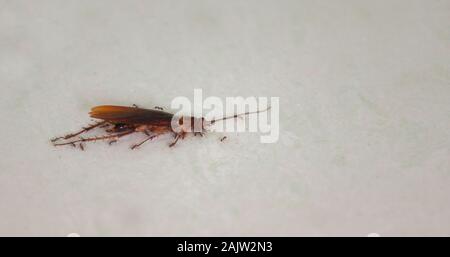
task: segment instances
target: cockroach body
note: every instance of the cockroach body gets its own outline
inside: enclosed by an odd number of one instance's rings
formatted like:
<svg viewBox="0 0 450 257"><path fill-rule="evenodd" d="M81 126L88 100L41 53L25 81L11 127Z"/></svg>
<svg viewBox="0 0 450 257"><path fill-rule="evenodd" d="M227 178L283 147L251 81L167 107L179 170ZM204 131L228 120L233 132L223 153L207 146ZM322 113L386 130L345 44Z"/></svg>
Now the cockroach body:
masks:
<svg viewBox="0 0 450 257"><path fill-rule="evenodd" d="M191 133L202 136L207 127L218 121L234 118L244 115L261 112L260 111L248 112L218 119L208 121L204 118L188 117L180 117L178 120L179 129L175 131L172 127L173 114L164 111L159 107L155 107L156 110L139 108L138 106L134 105L131 107L107 105L99 106L91 108L90 117L101 120L96 123L83 128L79 131L62 137L58 137L51 140L54 146L70 145L74 146L79 145L80 149L84 150L84 142L103 140L109 140L109 145L115 142L120 138L136 132L144 133L147 137L142 141L131 146L131 149L135 149L146 142L166 133L174 133L175 140L168 146L172 147L177 143L180 138L184 139L187 133ZM100 136L85 138L80 137L74 140L65 142L60 142L60 140L68 140L76 137L97 127L104 128L107 134ZM201 128L201 132L194 132L194 128Z"/></svg>

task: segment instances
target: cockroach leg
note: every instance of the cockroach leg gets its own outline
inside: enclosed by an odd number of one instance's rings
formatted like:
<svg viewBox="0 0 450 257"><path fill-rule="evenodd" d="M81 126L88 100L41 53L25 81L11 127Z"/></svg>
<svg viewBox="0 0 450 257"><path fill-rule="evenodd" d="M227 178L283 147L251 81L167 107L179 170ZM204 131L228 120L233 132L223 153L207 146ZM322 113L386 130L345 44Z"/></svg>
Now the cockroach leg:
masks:
<svg viewBox="0 0 450 257"><path fill-rule="evenodd" d="M199 136L203 137L203 132L194 132L194 136L201 135Z"/></svg>
<svg viewBox="0 0 450 257"><path fill-rule="evenodd" d="M155 106L154 109L161 110L163 110L163 108L158 106Z"/></svg>
<svg viewBox="0 0 450 257"><path fill-rule="evenodd" d="M82 151L84 151L85 150L84 145L83 143L80 143L79 146Z"/></svg>
<svg viewBox="0 0 450 257"><path fill-rule="evenodd" d="M159 135L152 135L148 137L144 140L139 143L132 145L131 148L133 150L140 146L149 140L156 138Z"/></svg>
<svg viewBox="0 0 450 257"><path fill-rule="evenodd" d="M225 136L221 138L220 141L222 142L228 137L226 136Z"/></svg>
<svg viewBox="0 0 450 257"><path fill-rule="evenodd" d="M117 142L118 141L114 139L112 141L111 139L108 143L109 145L113 145L112 144Z"/></svg>
<svg viewBox="0 0 450 257"><path fill-rule="evenodd" d="M177 142L180 138L181 137L183 137L182 134L177 134L175 138L175 141L170 144L169 147L173 147Z"/></svg>
<svg viewBox="0 0 450 257"><path fill-rule="evenodd" d="M75 145L75 143L82 142L86 142L93 141L110 139L117 140L117 139L126 135L128 135L135 132L134 130L131 130L111 135L99 136L100 137L82 138L70 142L62 143L54 143L54 146L71 145Z"/></svg>
<svg viewBox="0 0 450 257"><path fill-rule="evenodd" d="M112 124L106 123L98 127L101 128L105 128L110 126Z"/></svg>
<svg viewBox="0 0 450 257"><path fill-rule="evenodd" d="M133 104L132 107L137 108L139 108L139 106L135 104Z"/></svg>
<svg viewBox="0 0 450 257"><path fill-rule="evenodd" d="M72 138L90 130L91 130L97 127L105 124L107 122L105 121L101 121L95 124L91 125L90 125L87 127L83 127L81 131L61 137L58 137L51 139L51 142L55 142L61 139L67 140L68 139Z"/></svg>

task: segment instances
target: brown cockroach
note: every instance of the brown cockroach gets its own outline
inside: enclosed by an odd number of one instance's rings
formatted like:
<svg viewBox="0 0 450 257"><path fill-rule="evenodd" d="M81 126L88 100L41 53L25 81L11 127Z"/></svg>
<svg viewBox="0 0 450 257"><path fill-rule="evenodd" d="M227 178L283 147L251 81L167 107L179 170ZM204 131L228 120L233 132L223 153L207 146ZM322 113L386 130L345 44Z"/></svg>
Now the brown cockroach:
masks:
<svg viewBox="0 0 450 257"><path fill-rule="evenodd" d="M151 109L143 109L133 104L133 107L107 105L99 106L91 108L90 117L100 120L99 121L84 128L78 132L55 138L51 140L54 146L70 145L75 146L78 142L80 149L84 150L83 142L88 142L100 140L109 140L109 145L115 142L120 138L135 133L142 133L147 136L144 140L131 146L131 149L135 149L146 142L166 133L174 133L175 140L168 146L172 147L177 143L180 138L184 139L187 133L191 133L202 136L207 127L219 121L261 112L260 110L252 112L247 112L208 121L204 118L188 117L180 117L178 120L179 130L175 131L171 124L174 114L163 111L161 107L155 107L155 110ZM68 140L76 137L97 127L105 129L106 134L101 136L91 137L86 138L80 137L77 139L65 142L60 142L60 140ZM201 132L193 132L194 126L201 128ZM182 123L187 120L191 122Z"/></svg>

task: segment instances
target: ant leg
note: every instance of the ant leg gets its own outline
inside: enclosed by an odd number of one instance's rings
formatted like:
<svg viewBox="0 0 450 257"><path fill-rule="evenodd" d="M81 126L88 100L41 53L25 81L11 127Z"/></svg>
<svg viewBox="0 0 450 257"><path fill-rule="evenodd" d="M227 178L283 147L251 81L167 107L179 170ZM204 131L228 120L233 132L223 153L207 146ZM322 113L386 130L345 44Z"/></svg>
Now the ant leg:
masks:
<svg viewBox="0 0 450 257"><path fill-rule="evenodd" d="M163 110L163 108L158 106L155 106L154 109L161 110Z"/></svg>
<svg viewBox="0 0 450 257"><path fill-rule="evenodd" d="M61 139L67 140L68 139L72 138L90 130L91 130L99 126L105 125L106 121L101 121L95 124L91 125L90 125L87 127L83 127L81 131L61 137L58 137L51 139L51 142L55 142Z"/></svg>
<svg viewBox="0 0 450 257"><path fill-rule="evenodd" d="M93 141L110 139L117 140L117 139L126 135L128 135L135 132L134 130L130 130L124 132L111 135L107 135L98 137L84 138L80 138L80 139L64 143L54 143L54 146L69 145L75 145L75 143L82 142L86 142Z"/></svg>
<svg viewBox="0 0 450 257"><path fill-rule="evenodd" d="M144 140L139 143L132 145L131 148L133 150L138 147L140 146L149 140L150 140L157 137L159 135L152 135L150 136L149 136Z"/></svg>

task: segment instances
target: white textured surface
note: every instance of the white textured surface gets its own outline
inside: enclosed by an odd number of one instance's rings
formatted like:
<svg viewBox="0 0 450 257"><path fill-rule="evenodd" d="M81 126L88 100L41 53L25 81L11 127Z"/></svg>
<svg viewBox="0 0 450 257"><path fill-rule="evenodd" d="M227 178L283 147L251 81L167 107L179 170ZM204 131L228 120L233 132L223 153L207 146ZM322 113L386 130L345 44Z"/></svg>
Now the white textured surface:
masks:
<svg viewBox="0 0 450 257"><path fill-rule="evenodd" d="M426 0L360 1L83 1L0 1L0 136L0 235L66 235L73 232L82 235L362 235L377 233L383 235L450 235L450 1ZM218 142L221 134L210 134L205 138L189 138L170 150L167 137L148 144L137 152L128 148L138 137L130 137L111 147L103 143L88 145L85 153L69 148L52 148L47 139L77 129L90 121L87 115L89 107L100 104L114 104L168 107L173 97L181 95L191 97L195 87L204 89L205 94L217 96L280 96L281 139L277 144L261 145L256 134L230 135L225 143Z"/></svg>

